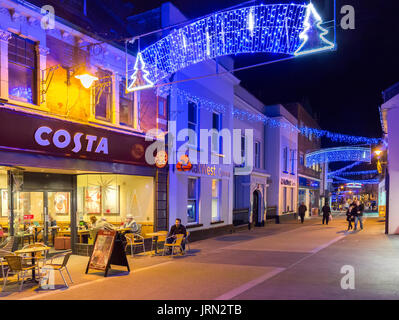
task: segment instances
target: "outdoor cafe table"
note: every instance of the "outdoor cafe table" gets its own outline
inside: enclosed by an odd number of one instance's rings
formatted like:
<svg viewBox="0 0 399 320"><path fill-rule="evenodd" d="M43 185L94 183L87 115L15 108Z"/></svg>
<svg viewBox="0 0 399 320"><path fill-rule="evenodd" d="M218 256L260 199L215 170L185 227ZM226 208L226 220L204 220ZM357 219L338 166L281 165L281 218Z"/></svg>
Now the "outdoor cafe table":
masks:
<svg viewBox="0 0 399 320"><path fill-rule="evenodd" d="M155 240L155 251L154 255L157 255L158 253L157 249L158 243L158 237L161 236L166 236L167 234L167 232L165 231L158 231L160 232L150 233L146 233L147 236L151 236L152 237L152 241Z"/></svg>
<svg viewBox="0 0 399 320"><path fill-rule="evenodd" d="M37 246L39 247L34 247L18 250L14 252L14 253L18 255L29 254L29 252L32 256L32 265L36 264L35 263L35 254L39 252L46 251L47 251L51 248L49 247L45 247ZM35 272L35 268L33 268L32 271L32 280L36 281Z"/></svg>

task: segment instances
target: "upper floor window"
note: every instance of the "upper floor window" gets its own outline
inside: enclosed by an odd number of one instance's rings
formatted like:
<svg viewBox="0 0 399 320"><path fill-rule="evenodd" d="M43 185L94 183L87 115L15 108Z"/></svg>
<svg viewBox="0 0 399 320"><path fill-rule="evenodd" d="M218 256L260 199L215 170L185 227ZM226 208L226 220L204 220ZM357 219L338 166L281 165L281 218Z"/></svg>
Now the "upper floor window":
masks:
<svg viewBox="0 0 399 320"><path fill-rule="evenodd" d="M159 99L158 102L158 116L164 117L166 116L165 105L165 100L162 98L157 98Z"/></svg>
<svg viewBox="0 0 399 320"><path fill-rule="evenodd" d="M197 137L191 137L189 138L190 142L194 142L199 144L199 136L197 131L198 129L198 107L196 103L191 101L189 101L188 104L188 129L190 129L194 131L196 133Z"/></svg>
<svg viewBox="0 0 399 320"><path fill-rule="evenodd" d="M304 154L302 153L300 153L300 165L304 166Z"/></svg>
<svg viewBox="0 0 399 320"><path fill-rule="evenodd" d="M37 99L37 84L36 77L37 73L35 43L32 41L23 38L13 34L8 45L8 75L9 95L11 99L13 99L29 103L36 103Z"/></svg>
<svg viewBox="0 0 399 320"><path fill-rule="evenodd" d="M212 128L216 130L217 132L213 133L212 140L212 151L217 152L221 152L221 140L218 139L219 133L221 129L221 117L219 113L214 113L216 112L212 113Z"/></svg>
<svg viewBox="0 0 399 320"><path fill-rule="evenodd" d="M97 84L94 88L94 95L95 115L96 119L107 121L111 121L112 117L112 73L105 70L99 69L97 73L99 80Z"/></svg>
<svg viewBox="0 0 399 320"><path fill-rule="evenodd" d="M255 160L254 162L255 168L260 168L260 142L256 141L254 145Z"/></svg>
<svg viewBox="0 0 399 320"><path fill-rule="evenodd" d="M134 107L134 94L132 93L126 93L126 80L124 79L123 78L119 85L119 114L120 124L132 127L134 127L135 120Z"/></svg>
<svg viewBox="0 0 399 320"><path fill-rule="evenodd" d="M283 172L288 172L288 147L285 147L283 150Z"/></svg>
<svg viewBox="0 0 399 320"><path fill-rule="evenodd" d="M291 155L291 174L294 174L295 172L295 151L297 150L292 150L290 151Z"/></svg>

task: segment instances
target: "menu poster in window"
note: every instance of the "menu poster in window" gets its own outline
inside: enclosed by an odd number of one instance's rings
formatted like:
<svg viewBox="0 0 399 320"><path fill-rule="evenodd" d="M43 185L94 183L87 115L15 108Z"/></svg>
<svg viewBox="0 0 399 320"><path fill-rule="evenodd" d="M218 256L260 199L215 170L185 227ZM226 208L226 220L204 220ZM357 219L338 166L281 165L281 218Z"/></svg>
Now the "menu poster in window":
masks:
<svg viewBox="0 0 399 320"><path fill-rule="evenodd" d="M4 189L2 190L1 191L1 216L3 217L7 217L8 215L8 191Z"/></svg>
<svg viewBox="0 0 399 320"><path fill-rule="evenodd" d="M56 214L57 215L68 215L69 213L69 192L56 192L54 196L54 210Z"/></svg>
<svg viewBox="0 0 399 320"><path fill-rule="evenodd" d="M86 188L85 197L85 209L86 213L91 214L101 214L101 190L100 186L91 186L93 187L88 187Z"/></svg>
<svg viewBox="0 0 399 320"><path fill-rule="evenodd" d="M88 268L106 271L113 249L116 233L116 231L100 230L98 231L94 247L93 252L89 261ZM87 274L87 269L86 272Z"/></svg>

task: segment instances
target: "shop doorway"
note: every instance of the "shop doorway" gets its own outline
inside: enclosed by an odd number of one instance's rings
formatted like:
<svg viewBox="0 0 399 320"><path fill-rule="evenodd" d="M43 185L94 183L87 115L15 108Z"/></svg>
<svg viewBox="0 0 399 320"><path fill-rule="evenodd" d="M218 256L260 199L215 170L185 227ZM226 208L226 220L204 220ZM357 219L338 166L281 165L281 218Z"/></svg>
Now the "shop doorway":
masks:
<svg viewBox="0 0 399 320"><path fill-rule="evenodd" d="M68 232L63 224L70 224L71 191L54 191L46 190L44 191L21 191L15 193L14 208L14 217L17 228L16 233L33 233L35 242L44 242L45 244L53 246L55 237L59 231Z"/></svg>
<svg viewBox="0 0 399 320"><path fill-rule="evenodd" d="M259 226L260 224L259 220L260 204L260 197L258 189L253 192L253 208L252 213L253 211L252 221L254 222L254 226Z"/></svg>

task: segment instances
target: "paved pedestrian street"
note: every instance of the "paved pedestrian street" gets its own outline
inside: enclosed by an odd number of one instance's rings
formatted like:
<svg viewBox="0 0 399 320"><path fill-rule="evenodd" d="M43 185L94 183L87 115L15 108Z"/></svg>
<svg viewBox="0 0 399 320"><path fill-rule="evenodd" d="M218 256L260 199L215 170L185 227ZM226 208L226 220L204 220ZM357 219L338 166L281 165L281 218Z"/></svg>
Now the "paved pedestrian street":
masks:
<svg viewBox="0 0 399 320"><path fill-rule="evenodd" d="M379 218L366 218L365 229L357 232L346 232L346 222L343 217L335 217L328 226L322 225L320 218L307 219L303 225L295 221L269 225L192 243L191 249L185 256L169 257L152 257L148 255L138 255L133 258L127 256L132 271L129 275L122 267L115 267L107 278L96 272L85 273L88 257L72 256L69 266L74 283L66 290L62 285L62 279L56 273L55 281L56 285L55 290L40 290L27 284L23 292L18 292L18 285L9 284L0 295L2 299L52 299L56 300L69 299L141 299L145 300L166 299L180 300L191 299L198 300L241 299L248 300L293 299L398 299L399 237L384 235L384 222ZM343 289L340 284L347 271L340 273L344 266L354 267L354 288ZM344 278L343 283L350 283Z"/></svg>

